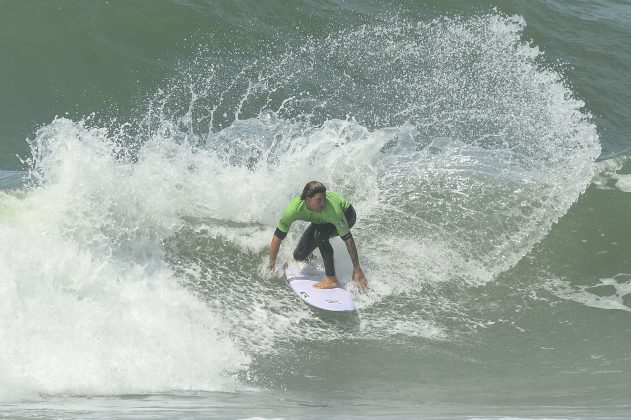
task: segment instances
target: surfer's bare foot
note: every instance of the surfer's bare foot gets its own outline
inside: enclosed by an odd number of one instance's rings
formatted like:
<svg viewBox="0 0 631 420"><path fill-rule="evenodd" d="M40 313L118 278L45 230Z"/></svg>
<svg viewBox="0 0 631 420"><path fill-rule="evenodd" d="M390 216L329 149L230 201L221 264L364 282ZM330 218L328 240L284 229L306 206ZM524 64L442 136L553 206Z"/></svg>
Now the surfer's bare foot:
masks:
<svg viewBox="0 0 631 420"><path fill-rule="evenodd" d="M333 288L337 287L337 282L335 277L331 276L326 276L319 282L313 285L313 287L321 289L326 289Z"/></svg>

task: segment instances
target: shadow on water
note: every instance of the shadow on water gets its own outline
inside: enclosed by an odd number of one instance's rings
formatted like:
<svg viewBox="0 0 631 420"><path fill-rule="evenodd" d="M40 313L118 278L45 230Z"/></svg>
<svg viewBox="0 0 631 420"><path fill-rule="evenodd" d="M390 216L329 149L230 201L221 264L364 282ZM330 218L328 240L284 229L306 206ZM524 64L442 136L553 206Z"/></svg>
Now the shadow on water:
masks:
<svg viewBox="0 0 631 420"><path fill-rule="evenodd" d="M360 318L357 310L336 312L317 308L308 304L303 302L306 307L309 308L310 312L320 320L326 323L330 327L346 333L358 333L360 330ZM295 299L302 301L297 295ZM291 289L287 290L291 293Z"/></svg>

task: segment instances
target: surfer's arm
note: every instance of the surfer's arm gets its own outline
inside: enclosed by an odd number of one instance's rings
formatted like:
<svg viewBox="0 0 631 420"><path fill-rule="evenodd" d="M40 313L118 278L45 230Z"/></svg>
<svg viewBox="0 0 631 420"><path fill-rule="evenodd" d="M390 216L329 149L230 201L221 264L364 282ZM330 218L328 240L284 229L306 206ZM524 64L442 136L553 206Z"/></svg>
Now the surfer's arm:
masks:
<svg viewBox="0 0 631 420"><path fill-rule="evenodd" d="M347 235L349 237L344 240L350 257L354 268L359 268L359 262L357 249L353 238L351 235Z"/></svg>
<svg viewBox="0 0 631 420"><path fill-rule="evenodd" d="M354 281L357 281L362 288L365 288L367 284L366 279L362 270L359 263L358 254L356 246L353 237L349 234L347 238L344 240L350 257L354 268L352 277Z"/></svg>
<svg viewBox="0 0 631 420"><path fill-rule="evenodd" d="M276 260L282 240L279 236L275 235L274 235L272 239L270 247L269 260L269 267L270 269L274 269Z"/></svg>
<svg viewBox="0 0 631 420"><path fill-rule="evenodd" d="M270 270L274 269L277 256L282 241L286 236L289 229L291 225L295 219L295 211L293 211L293 208L290 203L285 210L274 232L270 247L269 262L268 266Z"/></svg>

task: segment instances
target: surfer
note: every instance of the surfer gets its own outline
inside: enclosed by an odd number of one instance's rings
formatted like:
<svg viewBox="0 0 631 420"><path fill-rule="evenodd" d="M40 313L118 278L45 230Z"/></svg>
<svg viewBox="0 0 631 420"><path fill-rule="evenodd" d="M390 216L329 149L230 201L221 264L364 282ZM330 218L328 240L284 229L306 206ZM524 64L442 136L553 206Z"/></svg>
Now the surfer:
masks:
<svg viewBox="0 0 631 420"><path fill-rule="evenodd" d="M356 246L350 230L356 219L356 213L350 202L340 194L327 190L321 182L311 181L305 185L302 194L292 199L284 210L271 242L269 260L270 271L274 269L277 255L282 241L286 236L291 225L296 219L311 222L303 234L293 254L294 258L299 261L305 261L317 247L320 251L324 262L325 270L325 277L313 286L317 288L333 288L337 286L333 256L334 252L328 239L339 235L345 243L354 268L352 277L354 281L358 282L361 288L365 288L368 283L360 266Z"/></svg>

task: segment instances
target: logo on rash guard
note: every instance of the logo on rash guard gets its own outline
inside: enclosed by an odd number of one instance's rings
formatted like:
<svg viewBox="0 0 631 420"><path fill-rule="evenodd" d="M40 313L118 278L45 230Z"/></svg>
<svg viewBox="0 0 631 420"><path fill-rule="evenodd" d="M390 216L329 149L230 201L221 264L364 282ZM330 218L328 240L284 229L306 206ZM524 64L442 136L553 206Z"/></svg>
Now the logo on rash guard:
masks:
<svg viewBox="0 0 631 420"><path fill-rule="evenodd" d="M344 227L345 226L345 222L344 219L340 219L339 224L340 227Z"/></svg>

